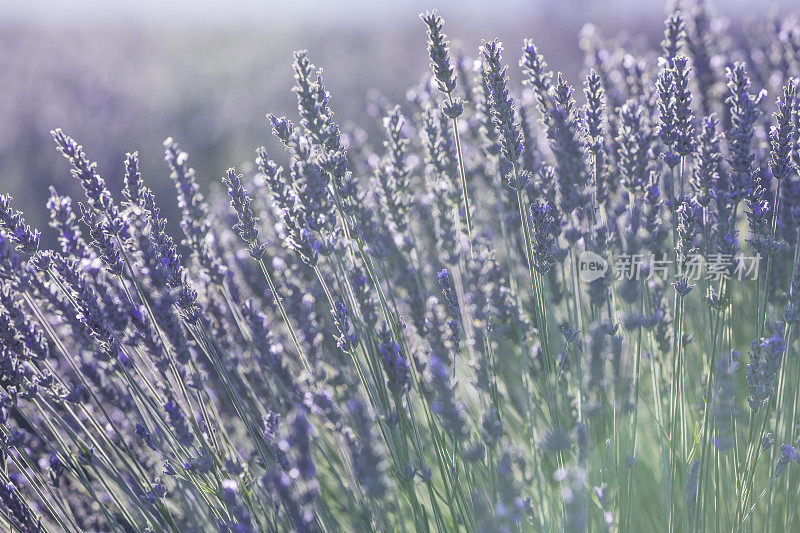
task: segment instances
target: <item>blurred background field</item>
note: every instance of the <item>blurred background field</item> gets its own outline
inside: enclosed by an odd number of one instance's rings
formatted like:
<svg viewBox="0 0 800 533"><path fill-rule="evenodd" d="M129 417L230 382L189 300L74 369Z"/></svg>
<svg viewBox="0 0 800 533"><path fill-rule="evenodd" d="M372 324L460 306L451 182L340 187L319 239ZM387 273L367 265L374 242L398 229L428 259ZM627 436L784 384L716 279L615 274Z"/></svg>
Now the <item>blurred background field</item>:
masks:
<svg viewBox="0 0 800 533"><path fill-rule="evenodd" d="M80 141L114 191L120 187L124 152L139 150L144 177L162 199L172 189L160 142L172 135L190 155L190 162L204 184L218 178L229 165L252 160L256 146L273 143L264 117L267 112L295 116L290 63L292 49L309 48L314 63L323 67L338 119L346 127L375 128L380 121L370 113L369 101L377 94L401 103L408 88L418 82L427 64L425 28L416 15L422 10L437 7L448 22L447 32L463 55L472 56L483 38L501 37L512 65L525 37L533 38L554 69L563 71L574 84L584 63L578 37L585 24L594 23L604 37L626 31L652 41L660 40L666 9L661 0L501 0L489 2L447 0L290 2L202 2L149 0L125 4L97 0L72 2L1 0L0 11L0 189L15 196L17 205L35 226L46 227L47 186L57 184L61 192L77 193L78 182L67 178L67 167L53 146L49 131L57 126ZM754 14L753 2L717 1L715 7L730 19L732 31L746 31L747 21L739 18L745 7ZM164 205L168 216L176 206ZM512 79L519 81L519 72L512 70Z"/></svg>

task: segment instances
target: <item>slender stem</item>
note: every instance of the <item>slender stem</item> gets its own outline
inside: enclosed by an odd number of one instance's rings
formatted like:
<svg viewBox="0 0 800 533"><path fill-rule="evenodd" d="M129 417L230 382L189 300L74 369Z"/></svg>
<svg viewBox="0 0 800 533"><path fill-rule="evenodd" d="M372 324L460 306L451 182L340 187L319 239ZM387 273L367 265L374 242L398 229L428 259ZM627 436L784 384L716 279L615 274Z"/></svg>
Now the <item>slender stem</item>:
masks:
<svg viewBox="0 0 800 533"><path fill-rule="evenodd" d="M295 333L288 316L282 303L282 298L275 285L262 257L258 261L260 267L279 310L281 316L290 334L290 336L301 360L306 369L310 371L310 366L303 349Z"/></svg>
<svg viewBox="0 0 800 533"><path fill-rule="evenodd" d="M465 168L463 160L461 144L457 118L453 118L452 121L456 146L462 192L465 210L465 216L467 227L467 232L469 239L471 249L472 243L472 224L471 213ZM449 104L453 105L453 97L451 92L447 94Z"/></svg>
<svg viewBox="0 0 800 533"><path fill-rule="evenodd" d="M722 314L718 308L716 311L716 320L713 331L711 356L707 373L707 382L704 400L703 426L703 436L701 446L701 459L695 507L695 515L694 526L695 531L703 521L700 515L704 512L703 499L703 491L707 468L708 468L706 459L708 446L710 435L710 418L712 389L715 375L717 352L717 345ZM721 285L725 280L720 280Z"/></svg>

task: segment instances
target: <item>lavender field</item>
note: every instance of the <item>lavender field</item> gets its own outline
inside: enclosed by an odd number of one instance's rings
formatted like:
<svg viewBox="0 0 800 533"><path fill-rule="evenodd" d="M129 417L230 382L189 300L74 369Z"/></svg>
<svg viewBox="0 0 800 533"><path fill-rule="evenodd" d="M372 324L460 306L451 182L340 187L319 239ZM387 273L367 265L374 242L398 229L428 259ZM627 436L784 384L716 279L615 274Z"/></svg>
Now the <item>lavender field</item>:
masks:
<svg viewBox="0 0 800 533"><path fill-rule="evenodd" d="M681 0L648 14L627 3L619 14L573 1L537 19L537 32L523 36L527 18L499 13L483 22L510 35L486 34L472 8L429 10L382 28L375 21L354 32L276 25L245 39L235 32L187 41L196 55L187 60L151 59L186 45L187 33L120 32L110 41L51 27L44 39L22 23L5 25L0 40L7 82L0 108L0 250L0 529L17 532L322 532L799 531L800 522L800 362L796 329L800 316L800 13L787 4L768 12L752 4L726 16L704 0ZM48 41L64 46L39 53Z"/></svg>

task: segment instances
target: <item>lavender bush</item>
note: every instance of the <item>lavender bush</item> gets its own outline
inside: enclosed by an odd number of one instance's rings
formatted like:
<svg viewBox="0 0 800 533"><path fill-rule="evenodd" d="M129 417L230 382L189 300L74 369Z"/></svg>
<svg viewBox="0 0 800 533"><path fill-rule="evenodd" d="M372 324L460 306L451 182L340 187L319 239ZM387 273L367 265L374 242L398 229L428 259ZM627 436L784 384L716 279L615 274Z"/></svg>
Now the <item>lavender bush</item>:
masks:
<svg viewBox="0 0 800 533"><path fill-rule="evenodd" d="M434 11L420 15L429 40L431 71L400 105L382 104L384 139L342 131L323 78L306 51L295 52L293 66L299 119L268 115L268 124L285 153L258 148L254 163L230 169L210 191L202 192L186 154L171 137L164 142L165 157L176 192L183 237L174 236L134 152L126 155L123 194L111 194L100 170L74 139L57 129L51 135L86 194L79 202L52 189L47 208L59 248L46 250L9 195L0 196L0 515L5 526L18 531L731 531L794 531L798 529L800 380L794 328L800 320L800 98L800 25L793 18L773 19L757 39L734 43L705 2L685 2L667 18L662 48L649 51L637 41L603 39L588 29L582 36L587 69L577 89L549 67L531 40L512 54L497 40L485 41L472 60L452 54L442 18ZM506 63L508 55L521 56L522 86L513 81Z"/></svg>

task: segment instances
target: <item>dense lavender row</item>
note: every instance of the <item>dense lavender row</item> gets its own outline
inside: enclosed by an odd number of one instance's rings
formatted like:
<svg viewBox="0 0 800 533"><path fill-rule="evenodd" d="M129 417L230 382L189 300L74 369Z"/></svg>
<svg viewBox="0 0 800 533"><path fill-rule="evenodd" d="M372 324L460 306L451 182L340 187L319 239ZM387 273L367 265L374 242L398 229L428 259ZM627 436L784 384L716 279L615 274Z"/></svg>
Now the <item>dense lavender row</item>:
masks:
<svg viewBox="0 0 800 533"><path fill-rule="evenodd" d="M793 329L800 320L800 96L793 76L800 75L800 24L784 18L757 42L733 43L703 2L686 2L668 18L661 50L645 50L635 42L581 35L588 66L580 97L561 74L553 74L531 40L521 45L522 89L508 80L507 51L498 40L484 42L473 61L453 55L436 12L421 15L429 40L431 71L399 107L382 102L384 140L339 129L322 75L305 51L295 53L293 65L299 120L270 115L267 122L286 153L258 149L255 163L231 169L207 195L201 192L185 152L170 138L163 144L181 215L182 239L173 236L134 153L126 155L123 195L112 196L99 170L76 141L58 129L52 136L86 194L79 203L53 189L47 207L60 248L46 251L9 196L0 196L0 523L20 531L697 531L792 531L798 529L800 368Z"/></svg>

